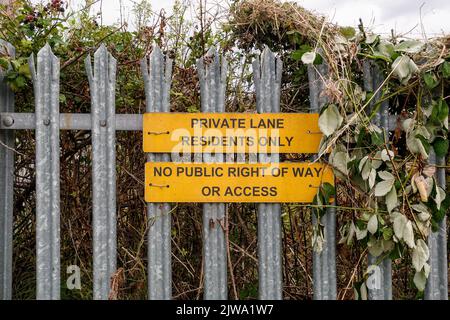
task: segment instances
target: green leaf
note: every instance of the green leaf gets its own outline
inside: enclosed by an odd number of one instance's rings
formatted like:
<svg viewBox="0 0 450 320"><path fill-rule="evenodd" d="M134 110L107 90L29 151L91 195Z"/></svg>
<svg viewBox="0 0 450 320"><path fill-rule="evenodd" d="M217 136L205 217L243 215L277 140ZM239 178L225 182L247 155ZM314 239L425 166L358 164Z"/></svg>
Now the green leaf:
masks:
<svg viewBox="0 0 450 320"><path fill-rule="evenodd" d="M395 187L394 187L387 193L386 198L386 202L387 208L389 213L391 213L394 208L398 206L397 192Z"/></svg>
<svg viewBox="0 0 450 320"><path fill-rule="evenodd" d="M325 199L327 199L327 203L329 199L329 198L335 195L335 190L334 186L327 182L322 184L322 188Z"/></svg>
<svg viewBox="0 0 450 320"><path fill-rule="evenodd" d="M406 40L394 46L395 51L408 53L410 54L414 54L419 52L423 49L424 45L424 43L420 41L414 40Z"/></svg>
<svg viewBox="0 0 450 320"><path fill-rule="evenodd" d="M301 45L299 48L299 49L293 51L291 55L291 58L296 61L301 60L301 58L305 52L308 52L312 50L312 48L308 45Z"/></svg>
<svg viewBox="0 0 450 320"><path fill-rule="evenodd" d="M428 72L423 75L423 78L426 85L430 90L434 88L439 84L439 80L436 75L432 72Z"/></svg>
<svg viewBox="0 0 450 320"><path fill-rule="evenodd" d="M368 222L367 229L371 234L375 234L378 229L378 222L377 215L375 214L373 214L370 218Z"/></svg>
<svg viewBox="0 0 450 320"><path fill-rule="evenodd" d="M393 234L393 230L390 228L384 228L382 232L384 240L388 240L392 239Z"/></svg>
<svg viewBox="0 0 450 320"><path fill-rule="evenodd" d="M391 60L395 53L393 44L387 41L381 41L379 45L377 47L379 53L390 60Z"/></svg>
<svg viewBox="0 0 450 320"><path fill-rule="evenodd" d="M427 278L425 275L423 271L419 272L416 272L413 280L415 285L419 291L424 291L425 289Z"/></svg>
<svg viewBox="0 0 450 320"><path fill-rule="evenodd" d="M371 133L371 141L373 145L378 146L383 145L384 143L384 141L383 134L379 132L375 132L375 131Z"/></svg>
<svg viewBox="0 0 450 320"><path fill-rule="evenodd" d="M400 55L402 56L397 57L393 63L392 65L392 69L393 75L397 77L402 84L406 84L414 73L418 71L418 67L416 65L409 57L405 55Z"/></svg>
<svg viewBox="0 0 450 320"><path fill-rule="evenodd" d="M320 130L324 133L325 136L329 136L335 132L341 125L343 121L343 117L340 114L338 108L333 104L329 104L321 114L319 118L319 126Z"/></svg>
<svg viewBox="0 0 450 320"><path fill-rule="evenodd" d="M373 44L379 39L379 35L373 34L368 34L367 33L365 42L368 44Z"/></svg>
<svg viewBox="0 0 450 320"><path fill-rule="evenodd" d="M28 64L23 64L25 65L21 65L18 70L19 74L23 75L28 78L31 79L31 74L30 69Z"/></svg>
<svg viewBox="0 0 450 320"><path fill-rule="evenodd" d="M437 157L444 157L447 155L449 147L449 140L446 139L441 137L437 137L434 141L433 143L433 147Z"/></svg>
<svg viewBox="0 0 450 320"><path fill-rule="evenodd" d="M415 138L419 139L422 145L425 150L426 154L426 158L428 157L429 153L431 147L429 142L427 138L426 138L422 135L419 134L415 136L417 137Z"/></svg>
<svg viewBox="0 0 450 320"><path fill-rule="evenodd" d="M428 261L429 257L429 249L427 245L422 239L418 239L416 243L416 245L412 253L412 264L416 271L421 271L427 261Z"/></svg>
<svg viewBox="0 0 450 320"><path fill-rule="evenodd" d="M354 28L349 26L345 27L341 27L340 29L340 33L346 38L349 39L353 38L356 34L356 32Z"/></svg>
<svg viewBox="0 0 450 320"><path fill-rule="evenodd" d="M382 181L376 184L375 189L375 196L384 196L390 192L393 187L394 183L395 180L389 180L385 181Z"/></svg>
<svg viewBox="0 0 450 320"><path fill-rule="evenodd" d="M409 220L408 220L405 225L403 232L403 239L407 245L411 248L415 248L414 235L412 224L413 223Z"/></svg>
<svg viewBox="0 0 450 320"><path fill-rule="evenodd" d="M438 210L441 208L441 204L442 202L446 197L446 192L440 187L436 186L436 194L434 200L435 200L436 206Z"/></svg>
<svg viewBox="0 0 450 320"><path fill-rule="evenodd" d="M447 79L448 78L450 78L450 62L446 61L442 64L442 71L443 77Z"/></svg>
<svg viewBox="0 0 450 320"><path fill-rule="evenodd" d="M8 59L4 58L1 58L0 56L0 68L4 68L2 69L7 70L9 66L9 62Z"/></svg>
<svg viewBox="0 0 450 320"><path fill-rule="evenodd" d="M438 111L437 118L441 121L447 120L448 118L449 112L449 108L445 100L444 99L440 99L438 105Z"/></svg>
<svg viewBox="0 0 450 320"><path fill-rule="evenodd" d="M334 154L331 159L331 164L341 172L345 175L349 174L348 173L348 169L347 165L350 160L348 154L345 152L339 151Z"/></svg>

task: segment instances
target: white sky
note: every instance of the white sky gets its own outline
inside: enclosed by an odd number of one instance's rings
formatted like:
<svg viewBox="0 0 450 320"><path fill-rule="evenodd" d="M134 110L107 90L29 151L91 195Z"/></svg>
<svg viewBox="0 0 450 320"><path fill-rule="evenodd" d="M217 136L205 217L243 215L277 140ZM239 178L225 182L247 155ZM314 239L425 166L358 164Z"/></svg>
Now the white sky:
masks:
<svg viewBox="0 0 450 320"><path fill-rule="evenodd" d="M428 37L440 36L444 33L450 33L450 0L353 0L294 0L302 6L310 10L327 16L331 21L343 26L357 26L360 17L366 26L371 27L374 32L390 34L392 28L398 34L413 31L407 35L419 37L422 33L420 17L422 17L422 23L425 32ZM132 4L137 0L103 0L102 10L104 24L111 24L119 21L120 17L120 4L122 4L122 13L125 18L132 18L131 12ZM163 7L167 14L170 14L174 0L150 0L153 10L159 12ZM71 5L75 8L80 6L85 3L85 0L68 0ZM101 5L97 4L94 12L98 10ZM34 0L34 2L40 2L43 0ZM419 10L422 5L421 15Z"/></svg>

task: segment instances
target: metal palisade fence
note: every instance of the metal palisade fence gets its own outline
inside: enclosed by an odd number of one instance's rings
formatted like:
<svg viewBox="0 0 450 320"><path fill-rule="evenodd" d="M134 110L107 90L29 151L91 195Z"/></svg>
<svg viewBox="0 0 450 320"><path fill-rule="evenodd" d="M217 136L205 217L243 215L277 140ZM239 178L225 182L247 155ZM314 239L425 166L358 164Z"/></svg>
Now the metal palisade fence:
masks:
<svg viewBox="0 0 450 320"><path fill-rule="evenodd" d="M36 241L37 299L60 299L60 139L60 130L92 130L93 248L93 298L101 300L110 298L110 279L117 269L116 202L116 153L115 136L117 130L142 131L142 114L115 114L116 61L103 45L94 53L94 65L89 55L85 62L91 94L91 114L59 114L59 60L47 45L39 51L36 61L32 55L29 61L34 86L35 113L14 113L14 96L0 75L0 299L12 299L12 258L14 159L14 130L32 129L36 131ZM203 207L203 257L204 299L228 299L228 264L226 233L227 205L223 203L205 203ZM259 298L264 299L283 299L281 209L281 204L258 204L258 232ZM171 253L171 205L148 203L148 299L172 299ZM318 300L336 299L336 211L331 207L323 218L312 222L323 224L325 240L323 250L313 255L314 298ZM172 61L163 55L158 46L154 46L151 54L141 61L146 97L146 112L170 112L170 96ZM214 48L196 63L200 80L201 112L224 113L225 109L227 62ZM280 112L280 100L282 61L266 47L253 64L257 113ZM429 237L431 271L425 292L426 299L448 299L446 220L438 231ZM278 154L234 154L197 154L175 158L174 155L148 153L148 162L244 162L255 163L280 162ZM327 100L324 94L328 65L308 66L311 112L318 113ZM368 299L392 299L391 260L380 261L381 284L380 288L369 288ZM385 79L375 65L366 62L364 66L364 83L366 91L375 91ZM396 118L390 115L388 102L384 102L374 120L385 132L394 129ZM445 168L438 168L436 174L441 187L445 186ZM7 42L0 42L0 50L7 50L10 55L14 55L14 49ZM445 164L445 159L431 156L430 163ZM375 258L369 256L369 264L379 263Z"/></svg>

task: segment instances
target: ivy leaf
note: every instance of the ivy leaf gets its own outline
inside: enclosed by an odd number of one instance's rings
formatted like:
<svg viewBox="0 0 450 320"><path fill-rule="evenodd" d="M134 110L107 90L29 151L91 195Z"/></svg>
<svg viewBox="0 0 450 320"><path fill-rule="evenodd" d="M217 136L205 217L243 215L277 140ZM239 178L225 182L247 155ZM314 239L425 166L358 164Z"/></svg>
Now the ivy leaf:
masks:
<svg viewBox="0 0 450 320"><path fill-rule="evenodd" d="M394 180L389 180L387 181L382 181L378 183L375 187L375 196L384 196L390 192L392 188L394 183Z"/></svg>
<svg viewBox="0 0 450 320"><path fill-rule="evenodd" d="M320 130L325 134L323 135L329 136L334 133L336 129L340 127L343 121L343 117L340 114L338 109L335 104L330 104L321 114L319 118L319 126Z"/></svg>
<svg viewBox="0 0 450 320"><path fill-rule="evenodd" d="M365 42L368 44L373 44L379 39L379 35L373 34L368 34L367 33Z"/></svg>
<svg viewBox="0 0 450 320"><path fill-rule="evenodd" d="M376 214L373 214L370 218L368 222L367 229L371 234L373 234L377 231L378 227L378 220Z"/></svg>
<svg viewBox="0 0 450 320"><path fill-rule="evenodd" d="M450 62L446 61L442 64L442 73L444 78L449 78L450 76Z"/></svg>
<svg viewBox="0 0 450 320"><path fill-rule="evenodd" d="M412 223L409 219L404 226L403 235L403 239L407 245L411 248L413 248L415 247L414 236L413 230Z"/></svg>
<svg viewBox="0 0 450 320"><path fill-rule="evenodd" d="M399 52L403 52L411 54L414 54L420 52L424 46L424 43L416 40L406 40L394 46L395 51Z"/></svg>
<svg viewBox="0 0 450 320"><path fill-rule="evenodd" d="M361 240L365 238L367 235L367 229L361 229L357 226L355 226L355 230L356 238L357 240Z"/></svg>
<svg viewBox="0 0 450 320"><path fill-rule="evenodd" d="M380 171L378 174L380 178L387 181L390 180L395 180L394 174L393 176L390 172L386 171Z"/></svg>
<svg viewBox="0 0 450 320"><path fill-rule="evenodd" d="M449 141L446 139L441 137L437 137L433 143L433 147L437 157L444 157L447 155L449 147Z"/></svg>
<svg viewBox="0 0 450 320"><path fill-rule="evenodd" d="M384 196L390 192L393 187L395 180L395 178L390 172L386 171L382 171L378 173L378 174L381 179L383 179L383 181L379 182L375 187L375 196Z"/></svg>
<svg viewBox="0 0 450 320"><path fill-rule="evenodd" d="M426 128L424 127L419 127L414 130L408 134L406 142L408 148L411 153L416 154L420 154L426 159L428 158L430 146L427 140L427 139L430 135Z"/></svg>
<svg viewBox="0 0 450 320"><path fill-rule="evenodd" d="M363 171L362 169L361 175L363 179L363 180L367 180L369 177L372 170L371 166L369 161L366 161L365 165L363 167Z"/></svg>
<svg viewBox="0 0 450 320"><path fill-rule="evenodd" d="M378 169L383 163L383 161L381 159L381 151L377 151L372 161L372 166L374 169Z"/></svg>
<svg viewBox="0 0 450 320"><path fill-rule="evenodd" d="M359 171L362 173L364 166L365 165L367 160L368 160L368 156L364 156L360 161L358 167Z"/></svg>
<svg viewBox="0 0 450 320"><path fill-rule="evenodd" d="M449 108L445 100L441 98L438 104L438 111L437 118L441 121L448 120L449 110Z"/></svg>
<svg viewBox="0 0 450 320"><path fill-rule="evenodd" d="M345 152L339 151L334 154L331 160L331 164L341 172L346 175L348 174L348 169L347 164L350 160L348 154Z"/></svg>
<svg viewBox="0 0 450 320"><path fill-rule="evenodd" d="M306 52L302 55L301 60L304 64L313 64L315 59L316 59L316 53L314 52Z"/></svg>
<svg viewBox="0 0 450 320"><path fill-rule="evenodd" d="M416 247L414 249L412 253L412 263L416 271L421 271L427 261L428 261L429 257L429 249L427 245L422 239L418 239L416 243Z"/></svg>
<svg viewBox="0 0 450 320"><path fill-rule="evenodd" d="M441 205L442 201L446 198L446 193L441 187L437 186L436 187L436 195L434 199L436 204L437 209L440 210Z"/></svg>
<svg viewBox="0 0 450 320"><path fill-rule="evenodd" d="M380 256L384 250L383 249L382 241L380 240L378 240L373 236L372 235L368 243L367 244L369 253L373 256L376 257Z"/></svg>
<svg viewBox="0 0 450 320"><path fill-rule="evenodd" d="M383 149L381 152L381 159L385 162L387 162L394 158L394 152L391 150Z"/></svg>
<svg viewBox="0 0 450 320"><path fill-rule="evenodd" d="M393 75L395 75L399 80L402 84L406 84L414 73L418 71L418 67L416 65L409 57L405 55L398 56L392 65Z"/></svg>
<svg viewBox="0 0 450 320"><path fill-rule="evenodd" d="M428 72L423 75L423 78L426 85L430 90L434 88L439 84L439 80L436 75L432 72Z"/></svg>
<svg viewBox="0 0 450 320"><path fill-rule="evenodd" d="M391 43L387 41L381 41L377 47L377 52L378 54L383 56L389 60L387 61L391 61L391 59L394 55L395 54L394 45Z"/></svg>
<svg viewBox="0 0 450 320"><path fill-rule="evenodd" d="M380 146L380 145L384 144L383 134L375 131L371 133L371 143L376 146Z"/></svg>
<svg viewBox="0 0 450 320"><path fill-rule="evenodd" d="M375 184L376 176L376 170L372 168L369 175L369 186L371 190Z"/></svg>
<svg viewBox="0 0 450 320"><path fill-rule="evenodd" d="M424 273L423 271L419 272L416 272L413 279L415 285L419 291L424 291L425 289L427 278Z"/></svg>
<svg viewBox="0 0 450 320"><path fill-rule="evenodd" d="M387 193L386 198L386 202L387 208L389 213L391 213L394 208L397 207L398 203L396 188L394 187Z"/></svg>
<svg viewBox="0 0 450 320"><path fill-rule="evenodd" d="M398 213L394 218L393 223L394 233L397 238L401 240L402 238L403 240L403 234L405 227L406 224L408 220L403 214Z"/></svg>

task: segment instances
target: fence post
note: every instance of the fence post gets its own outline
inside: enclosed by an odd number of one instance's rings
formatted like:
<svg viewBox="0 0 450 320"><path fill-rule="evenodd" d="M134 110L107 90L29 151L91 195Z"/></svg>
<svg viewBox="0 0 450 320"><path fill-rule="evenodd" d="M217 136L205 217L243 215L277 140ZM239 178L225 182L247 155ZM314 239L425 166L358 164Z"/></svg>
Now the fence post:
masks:
<svg viewBox="0 0 450 320"><path fill-rule="evenodd" d="M335 251L336 245L336 208L328 208L325 215L321 219L320 223L324 226L324 238L325 242L321 252L314 251L313 258L313 274L314 296L314 300L335 300L337 295L336 278L336 255ZM308 75L310 95L310 111L313 113L319 113L321 108L328 102L327 96L323 94L325 90L324 78L328 76L328 67L326 63L319 65L308 65ZM313 214L313 225L316 226L318 222Z"/></svg>
<svg viewBox="0 0 450 320"><path fill-rule="evenodd" d="M40 300L56 300L60 298L60 146L59 139L60 135L59 108L59 77L60 67L59 60L53 53L50 47L47 43L39 52L37 56L37 70L35 69L34 56L30 57L29 62L33 80L35 97L36 144L36 217L37 281L37 291L36 298Z"/></svg>
<svg viewBox="0 0 450 320"><path fill-rule="evenodd" d="M172 295L171 256L171 211L169 203L147 203L147 211L149 227L148 236L148 297L152 300L166 300L171 299ZM154 44L152 52L149 56L141 60L141 69L144 79L146 98L146 112L170 112L170 106L169 102L171 82L172 60L162 54L160 48ZM169 161L169 154L155 154L149 153L147 156L147 161L152 162L164 161L165 162Z"/></svg>
<svg viewBox="0 0 450 320"><path fill-rule="evenodd" d="M430 271L425 290L425 300L448 300L448 263L447 240L446 229L447 231L446 215L443 219L439 225L439 230L430 234L428 238L428 244L430 252L430 260L429 258ZM429 164L435 164L443 167L438 167L436 171L436 177L438 185L446 191L445 157L437 157L433 149L432 148L429 158Z"/></svg>
<svg viewBox="0 0 450 320"><path fill-rule="evenodd" d="M13 223L13 197L14 175L14 130L0 130L0 300L10 300L12 297L12 245ZM7 86L3 76L3 72L0 67L0 112L14 112L14 94ZM10 44L0 40L0 53L5 53L12 57L15 55L15 50ZM6 118L3 123L7 125Z"/></svg>
<svg viewBox="0 0 450 320"><path fill-rule="evenodd" d="M377 257L372 256L369 252L368 257L368 265L377 265L380 271L380 282L376 282L383 287L374 287L368 288L368 298L371 300L392 300L392 275L391 258L385 258L380 262ZM373 108L376 103L382 98L382 89L378 90L384 81L384 77L381 71L376 64L366 59L363 63L364 90L368 92L374 92L375 94L374 98L370 104L370 108ZM385 142L388 142L389 138L389 101L382 101L379 111L376 113L373 121L375 125L380 126L384 133Z"/></svg>
<svg viewBox="0 0 450 320"><path fill-rule="evenodd" d="M110 292L110 278L115 273L117 261L116 216L116 175L115 126L115 97L116 75L116 60L107 50L103 43L94 55L94 73L92 71L90 54L85 60L85 64L90 86L92 106L91 112L92 126L92 159L93 163L92 170L93 212L93 231L94 299L99 300L108 299Z"/></svg>
<svg viewBox="0 0 450 320"><path fill-rule="evenodd" d="M224 234L225 222L225 204L221 203L205 203L203 206L203 249L204 271L204 300L224 300L228 298L227 279L227 255L225 238ZM225 59L219 55L215 48L211 48L204 57L201 57L197 62L197 66L200 83L201 99L201 108L202 112L225 112L225 97L226 81L227 63ZM203 153L203 162L214 162L218 163L224 161L223 153L216 153L215 155ZM197 154L196 161L201 156Z"/></svg>
<svg viewBox="0 0 450 320"><path fill-rule="evenodd" d="M259 298L263 300L281 300L283 287L281 247L282 247L281 230L281 204L268 204L260 203L258 206L258 253L259 285ZM258 56L253 64L254 78L257 102L257 109L258 113L269 113L280 112L280 92L282 69L282 61L266 46L261 54L261 61ZM258 159L260 163L279 163L279 154L270 154L258 153Z"/></svg>

